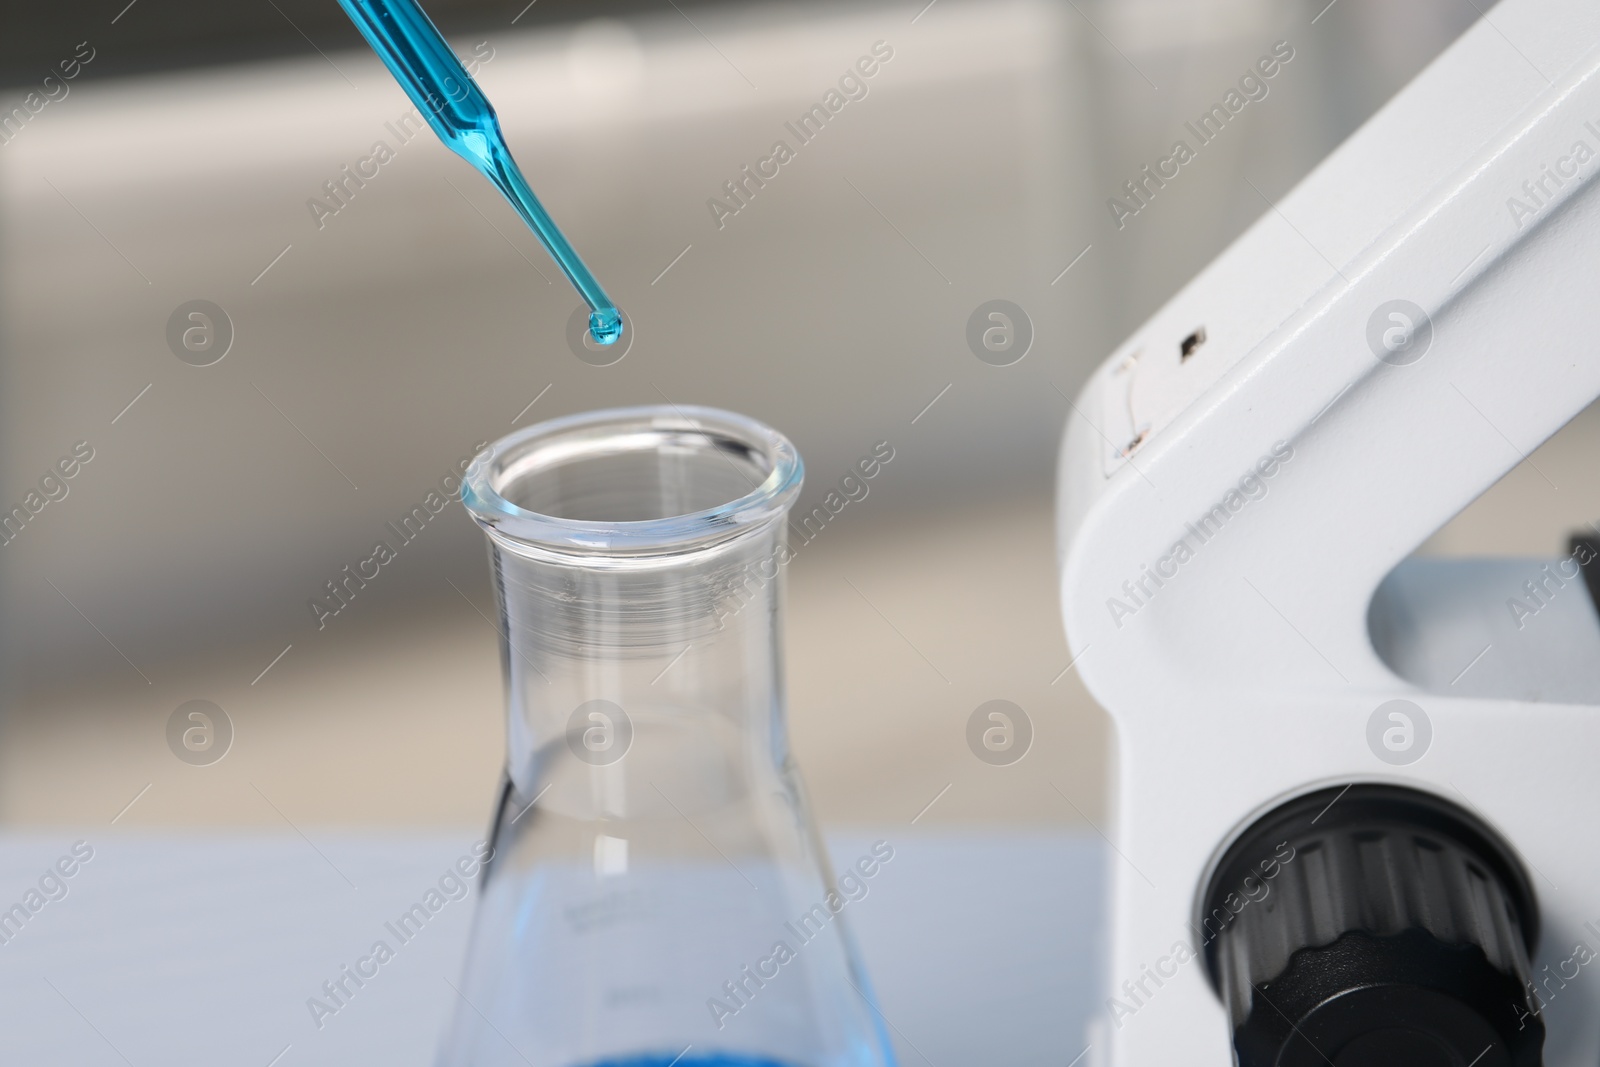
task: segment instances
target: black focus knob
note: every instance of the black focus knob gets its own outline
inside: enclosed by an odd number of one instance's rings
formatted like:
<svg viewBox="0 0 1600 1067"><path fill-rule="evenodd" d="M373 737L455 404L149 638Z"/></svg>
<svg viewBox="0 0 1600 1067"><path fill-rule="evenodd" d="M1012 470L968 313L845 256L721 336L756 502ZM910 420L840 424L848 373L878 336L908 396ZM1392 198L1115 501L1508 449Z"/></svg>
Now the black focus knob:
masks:
<svg viewBox="0 0 1600 1067"><path fill-rule="evenodd" d="M1545 1032L1529 978L1538 920L1532 888L1514 852L1492 829L1458 806L1428 793L1392 786L1354 785L1300 796L1258 820L1225 851L1202 896L1197 924L1211 980L1229 1011L1239 1067L1539 1067Z"/></svg>

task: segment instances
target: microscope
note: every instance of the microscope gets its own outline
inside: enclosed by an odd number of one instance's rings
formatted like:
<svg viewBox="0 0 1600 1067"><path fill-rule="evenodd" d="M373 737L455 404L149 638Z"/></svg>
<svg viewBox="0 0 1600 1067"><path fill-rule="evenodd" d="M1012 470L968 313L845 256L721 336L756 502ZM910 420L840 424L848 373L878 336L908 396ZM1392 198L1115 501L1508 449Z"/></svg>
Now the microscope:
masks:
<svg viewBox="0 0 1600 1067"><path fill-rule="evenodd" d="M1113 720L1118 751L1104 1004L1091 1035L1092 1062L1121 1067L1587 1067L1600 1063L1600 568L1593 527L1559 559L1431 559L1412 552L1600 394L1600 6L1589 0L1503 0L1146 323L1094 373L1071 411L1060 456L1058 495L1062 605L1076 671Z"/></svg>

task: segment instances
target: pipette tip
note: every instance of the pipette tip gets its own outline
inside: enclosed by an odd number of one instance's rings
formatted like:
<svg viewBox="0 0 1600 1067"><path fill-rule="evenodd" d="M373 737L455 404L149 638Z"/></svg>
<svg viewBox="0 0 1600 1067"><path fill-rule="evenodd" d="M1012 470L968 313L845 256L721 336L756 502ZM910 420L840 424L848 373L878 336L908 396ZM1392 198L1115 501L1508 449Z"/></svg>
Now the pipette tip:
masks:
<svg viewBox="0 0 1600 1067"><path fill-rule="evenodd" d="M617 309L609 307L594 310L589 319L589 330L595 342L600 345L612 345L619 340L623 332L623 320Z"/></svg>

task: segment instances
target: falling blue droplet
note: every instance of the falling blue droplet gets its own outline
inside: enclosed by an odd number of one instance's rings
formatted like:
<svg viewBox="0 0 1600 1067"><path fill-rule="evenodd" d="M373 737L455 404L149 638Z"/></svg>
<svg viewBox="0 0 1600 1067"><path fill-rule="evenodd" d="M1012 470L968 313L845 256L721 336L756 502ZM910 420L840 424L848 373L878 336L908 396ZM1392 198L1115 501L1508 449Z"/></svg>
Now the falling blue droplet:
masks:
<svg viewBox="0 0 1600 1067"><path fill-rule="evenodd" d="M613 307L605 307L596 310L589 316L589 330L595 342L600 345L612 345L620 339L624 330L623 320L618 310Z"/></svg>

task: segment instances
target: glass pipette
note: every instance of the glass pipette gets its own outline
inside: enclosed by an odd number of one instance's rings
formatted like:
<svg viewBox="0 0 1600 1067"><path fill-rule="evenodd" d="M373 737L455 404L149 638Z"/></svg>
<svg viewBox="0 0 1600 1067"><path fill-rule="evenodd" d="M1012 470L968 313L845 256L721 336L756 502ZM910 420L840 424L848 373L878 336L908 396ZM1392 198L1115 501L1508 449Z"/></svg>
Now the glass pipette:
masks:
<svg viewBox="0 0 1600 1067"><path fill-rule="evenodd" d="M542 242L591 309L589 329L596 343L610 345L620 338L624 327L620 313L530 188L511 155L493 107L415 0L339 0L340 4L446 146L465 159L496 185Z"/></svg>

